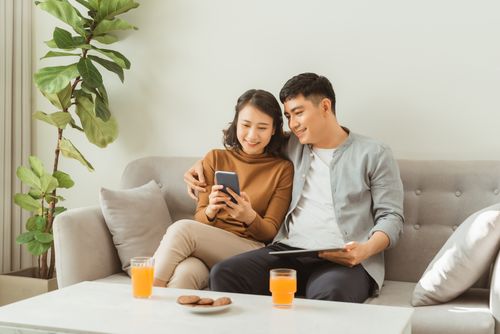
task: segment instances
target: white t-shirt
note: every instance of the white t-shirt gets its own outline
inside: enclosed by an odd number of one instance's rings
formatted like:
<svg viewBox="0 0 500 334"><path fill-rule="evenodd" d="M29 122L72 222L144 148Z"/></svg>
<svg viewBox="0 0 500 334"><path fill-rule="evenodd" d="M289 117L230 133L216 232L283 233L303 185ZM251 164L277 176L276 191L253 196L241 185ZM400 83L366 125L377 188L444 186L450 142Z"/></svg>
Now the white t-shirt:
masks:
<svg viewBox="0 0 500 334"><path fill-rule="evenodd" d="M291 214L288 238L282 240L281 242L290 246L307 249L315 249L340 247L344 245L344 241L336 219L331 192L330 171L330 165L335 149L321 149L313 148L312 152L312 160L310 168L307 173L305 182L302 194L296 207Z"/></svg>

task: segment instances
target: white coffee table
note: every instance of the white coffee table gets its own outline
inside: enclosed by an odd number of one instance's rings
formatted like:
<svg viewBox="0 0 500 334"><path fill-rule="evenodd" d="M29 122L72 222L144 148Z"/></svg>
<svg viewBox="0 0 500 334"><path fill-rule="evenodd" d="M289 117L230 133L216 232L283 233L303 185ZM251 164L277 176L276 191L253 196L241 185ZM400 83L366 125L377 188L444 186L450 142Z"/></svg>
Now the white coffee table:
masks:
<svg viewBox="0 0 500 334"><path fill-rule="evenodd" d="M352 333L389 334L410 333L412 309L406 308L296 299L292 309L277 309L272 307L270 297L264 296L172 289L155 288L153 297L149 299L135 299L131 297L131 289L130 285L90 282L83 282L72 286L2 307L0 307L0 333L121 333L148 334L161 333L218 333L244 334L267 333L277 334L314 333ZM193 314L176 303L176 297L184 294L195 294L208 297L229 296L233 302L232 306L220 313L202 314Z"/></svg>

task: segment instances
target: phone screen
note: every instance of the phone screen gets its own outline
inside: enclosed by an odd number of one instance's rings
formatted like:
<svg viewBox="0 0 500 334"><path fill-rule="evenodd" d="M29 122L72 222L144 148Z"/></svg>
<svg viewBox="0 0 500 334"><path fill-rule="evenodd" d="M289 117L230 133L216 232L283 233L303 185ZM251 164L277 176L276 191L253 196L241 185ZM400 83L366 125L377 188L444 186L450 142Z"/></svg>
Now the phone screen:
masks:
<svg viewBox="0 0 500 334"><path fill-rule="evenodd" d="M237 203L236 199L232 196L229 193L226 189L226 187L232 189L235 193L240 194L239 183L237 174L235 172L221 171L216 171L215 174L215 179L217 184L222 185L225 187L221 190L230 196L232 202Z"/></svg>

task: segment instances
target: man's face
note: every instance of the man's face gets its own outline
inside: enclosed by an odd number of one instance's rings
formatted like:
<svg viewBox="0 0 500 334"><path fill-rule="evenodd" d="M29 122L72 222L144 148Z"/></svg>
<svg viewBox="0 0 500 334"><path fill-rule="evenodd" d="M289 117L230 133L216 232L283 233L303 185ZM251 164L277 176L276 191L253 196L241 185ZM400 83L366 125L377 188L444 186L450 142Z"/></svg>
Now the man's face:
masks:
<svg viewBox="0 0 500 334"><path fill-rule="evenodd" d="M288 124L290 129L298 138L301 144L310 144L314 145L319 143L325 135L324 131L325 121L325 112L321 102L318 104L305 98L302 94L296 97L288 100L284 103L284 112L285 116L288 120Z"/></svg>

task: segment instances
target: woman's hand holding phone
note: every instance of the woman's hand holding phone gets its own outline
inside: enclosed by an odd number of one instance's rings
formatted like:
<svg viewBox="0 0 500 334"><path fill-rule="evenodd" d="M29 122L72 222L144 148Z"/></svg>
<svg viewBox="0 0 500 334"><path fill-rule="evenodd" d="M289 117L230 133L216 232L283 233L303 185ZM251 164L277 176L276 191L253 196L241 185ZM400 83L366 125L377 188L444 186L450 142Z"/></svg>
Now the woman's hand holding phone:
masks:
<svg viewBox="0 0 500 334"><path fill-rule="evenodd" d="M223 209L227 211L231 217L241 222L244 222L247 226L251 224L256 217L256 213L253 209L250 200L249 196L244 192L240 192L240 195L239 195L231 189L227 188L228 192L236 199L237 203L234 203L229 199L226 203L227 206Z"/></svg>
<svg viewBox="0 0 500 334"><path fill-rule="evenodd" d="M223 187L222 185L213 185L211 192L209 196L209 203L205 210L205 214L209 220L214 220L218 212L222 209L226 208L226 202L230 201L230 197L222 191Z"/></svg>

